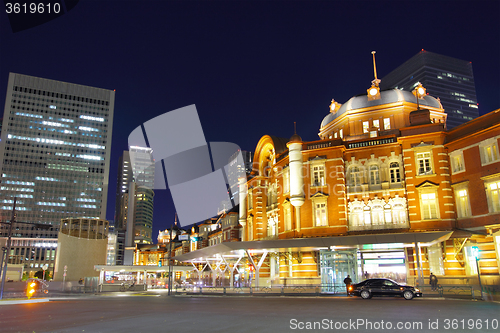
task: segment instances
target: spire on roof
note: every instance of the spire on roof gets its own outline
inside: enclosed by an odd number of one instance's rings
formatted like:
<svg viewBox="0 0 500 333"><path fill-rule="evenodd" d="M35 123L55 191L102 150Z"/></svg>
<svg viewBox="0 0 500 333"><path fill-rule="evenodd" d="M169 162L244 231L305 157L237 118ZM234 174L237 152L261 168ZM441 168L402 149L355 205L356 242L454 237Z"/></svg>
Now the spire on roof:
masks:
<svg viewBox="0 0 500 333"><path fill-rule="evenodd" d="M377 74L376 65L375 55L376 51L372 51L373 58L374 76L374 80L372 81L372 85L373 84L378 87L378 86L381 81L381 80L377 78Z"/></svg>

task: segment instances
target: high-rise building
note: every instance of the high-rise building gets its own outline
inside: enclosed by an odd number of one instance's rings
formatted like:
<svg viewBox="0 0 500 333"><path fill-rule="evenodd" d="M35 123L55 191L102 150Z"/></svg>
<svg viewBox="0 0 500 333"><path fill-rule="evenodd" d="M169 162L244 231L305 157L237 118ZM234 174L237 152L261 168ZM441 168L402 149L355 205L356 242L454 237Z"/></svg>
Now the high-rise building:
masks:
<svg viewBox="0 0 500 333"><path fill-rule="evenodd" d="M27 224L17 224L14 236L29 238L57 238L57 232L61 219L72 218L105 219L106 211L114 103L115 91L18 74L10 73L8 83L0 147L1 190L2 194L0 213L2 221L10 221L14 197L17 197L16 209L18 222L49 224L55 226L48 230L40 231ZM26 268L35 268L29 261L31 256L22 253L35 253L32 257L54 257L40 253L48 247L36 248L15 249L13 263L24 263ZM0 231L0 236L7 236L6 225ZM38 242L23 242L30 245Z"/></svg>
<svg viewBox="0 0 500 333"><path fill-rule="evenodd" d="M396 88L411 91L417 86L419 82L426 88L428 93L433 96L438 97L447 115L447 128L450 129L478 117L479 113L473 74L472 66L471 62L458 59L423 50L408 60L384 77L383 77L379 86L383 89Z"/></svg>
<svg viewBox="0 0 500 333"><path fill-rule="evenodd" d="M115 212L115 223L117 235L116 265L128 264L132 258L125 259L125 248L129 248L129 253L133 253L131 249L135 244L152 244L152 238L153 211L154 193L154 162L152 149L135 146L131 146L129 151L124 151L120 158L119 163Z"/></svg>

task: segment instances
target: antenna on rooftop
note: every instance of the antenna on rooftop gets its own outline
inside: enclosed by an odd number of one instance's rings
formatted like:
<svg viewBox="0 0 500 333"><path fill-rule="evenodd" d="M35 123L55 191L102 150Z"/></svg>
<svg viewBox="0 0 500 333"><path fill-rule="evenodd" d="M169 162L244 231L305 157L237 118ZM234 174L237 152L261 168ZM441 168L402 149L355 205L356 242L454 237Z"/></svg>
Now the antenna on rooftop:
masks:
<svg viewBox="0 0 500 333"><path fill-rule="evenodd" d="M297 134L296 129L296 122L294 122L294 134Z"/></svg>

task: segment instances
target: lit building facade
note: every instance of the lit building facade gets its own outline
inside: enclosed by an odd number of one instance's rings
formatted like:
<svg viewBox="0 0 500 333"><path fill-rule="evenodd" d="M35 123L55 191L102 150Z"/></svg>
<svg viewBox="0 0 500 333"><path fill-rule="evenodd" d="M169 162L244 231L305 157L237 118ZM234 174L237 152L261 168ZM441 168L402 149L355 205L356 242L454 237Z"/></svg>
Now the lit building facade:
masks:
<svg viewBox="0 0 500 333"><path fill-rule="evenodd" d="M323 291L330 291L343 285L342 281L349 274L355 283L369 277L388 277L406 283L424 285L431 271L437 275L441 284L477 284L476 262L472 255L472 246L479 246L479 265L483 284L499 284L500 196L500 156L498 149L500 134L500 116L497 110L450 130L446 130L447 115L438 99L427 95L425 86L417 85L413 91L395 89L380 90L377 78L364 95L355 96L342 105L332 100L329 112L321 122L318 141L305 142L295 133L290 140L264 135L258 143L254 155L254 172L240 183L248 188L247 199L239 204L239 239L223 239L222 229L209 232L207 247L198 247L192 252L177 251L175 259L194 264L200 276L211 274L214 285L221 278L233 286L238 285L323 285ZM207 270L214 263L231 269Z"/></svg>
<svg viewBox="0 0 500 333"><path fill-rule="evenodd" d="M381 89L397 88L411 91L420 83L425 86L427 90L431 95L439 98L447 115L447 127L452 128L478 117L479 113L472 67L473 63L423 50L388 74L382 80L381 85Z"/></svg>
<svg viewBox="0 0 500 333"><path fill-rule="evenodd" d="M135 244L152 244L152 238L153 213L154 203L154 162L152 149L135 146L131 146L128 151L124 151L119 161L118 177L117 181L115 215L117 240L116 259L116 265L131 264L133 261L133 253Z"/></svg>
<svg viewBox="0 0 500 333"><path fill-rule="evenodd" d="M1 190L2 194L0 213L2 221L10 221L13 199L17 196L17 221L54 225L46 230L38 230L31 225L19 224L15 227L14 237L29 239L28 244L37 244L35 238L47 238L56 239L60 221L64 218L77 217L105 219L106 210L115 91L11 73L8 81L0 147ZM20 255L24 248L15 246L11 250L11 255L20 257L27 270L39 270L39 263L32 260L29 254ZM1 225L0 236L7 237L7 225ZM33 246L29 252L42 250ZM49 264L51 271L54 266L52 259ZM56 251L55 246L47 251ZM54 256L45 254L45 258Z"/></svg>

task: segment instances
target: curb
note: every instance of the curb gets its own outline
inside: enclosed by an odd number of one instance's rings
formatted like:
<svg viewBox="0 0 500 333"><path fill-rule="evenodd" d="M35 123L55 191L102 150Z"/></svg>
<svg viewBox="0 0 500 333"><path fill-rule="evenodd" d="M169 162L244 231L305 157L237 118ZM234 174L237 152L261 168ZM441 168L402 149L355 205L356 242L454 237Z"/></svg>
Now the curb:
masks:
<svg viewBox="0 0 500 333"><path fill-rule="evenodd" d="M40 303L47 302L51 301L47 298L40 298L38 299L34 299L14 300L4 301L0 301L0 305L7 305L17 304L21 304Z"/></svg>

